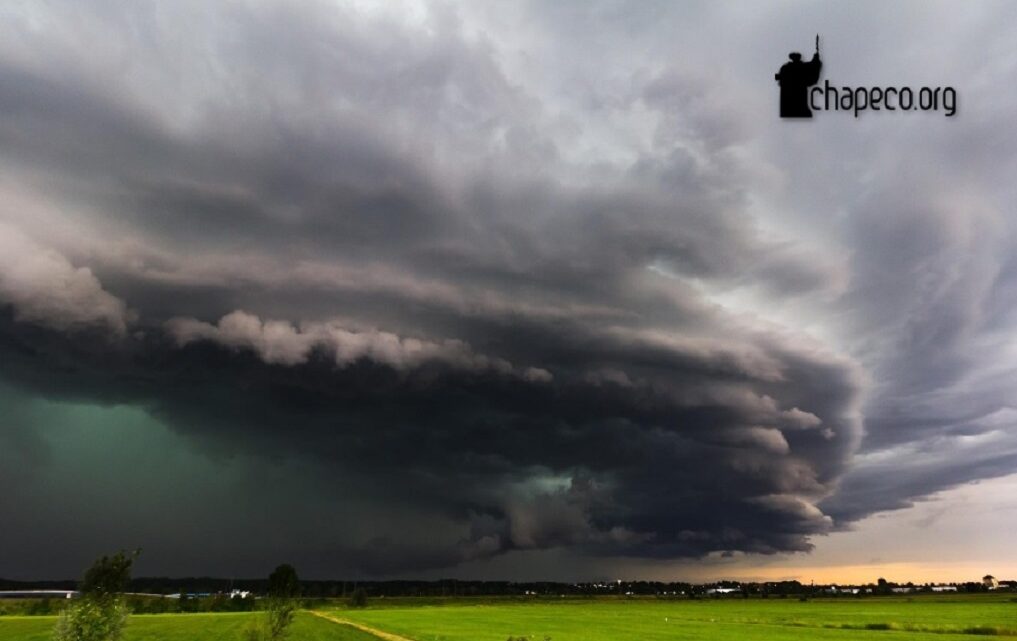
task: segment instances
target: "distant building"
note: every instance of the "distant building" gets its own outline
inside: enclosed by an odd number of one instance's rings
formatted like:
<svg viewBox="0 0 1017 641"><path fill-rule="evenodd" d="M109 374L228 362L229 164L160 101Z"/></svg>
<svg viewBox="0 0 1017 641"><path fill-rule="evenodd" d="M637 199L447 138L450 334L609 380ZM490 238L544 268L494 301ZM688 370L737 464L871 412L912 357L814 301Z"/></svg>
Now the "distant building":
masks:
<svg viewBox="0 0 1017 641"><path fill-rule="evenodd" d="M852 586L846 586L830 585L830 586L822 588L822 592L829 594L859 594L862 590L860 588Z"/></svg>
<svg viewBox="0 0 1017 641"><path fill-rule="evenodd" d="M78 592L74 590L4 590L0 592L0 598L13 598L17 599L28 598L61 598L70 599L77 596Z"/></svg>
<svg viewBox="0 0 1017 641"><path fill-rule="evenodd" d="M950 585L935 585L931 587L931 592L957 592L957 587Z"/></svg>
<svg viewBox="0 0 1017 641"><path fill-rule="evenodd" d="M983 586L991 590L997 589L999 587L999 583L995 577L991 575L987 575L983 577L982 582Z"/></svg>

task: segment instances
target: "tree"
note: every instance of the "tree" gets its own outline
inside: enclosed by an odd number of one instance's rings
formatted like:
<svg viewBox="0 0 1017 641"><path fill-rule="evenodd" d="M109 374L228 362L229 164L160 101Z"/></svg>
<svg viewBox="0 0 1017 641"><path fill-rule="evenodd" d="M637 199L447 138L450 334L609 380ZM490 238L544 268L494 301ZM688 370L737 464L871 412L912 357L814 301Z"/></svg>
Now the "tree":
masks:
<svg viewBox="0 0 1017 641"><path fill-rule="evenodd" d="M270 597L277 598L294 598L298 596L300 592L300 586L298 577L295 569L290 564L283 564L276 567L274 571L270 574L268 581L268 592Z"/></svg>
<svg viewBox="0 0 1017 641"><path fill-rule="evenodd" d="M57 641L119 641L128 615L128 611L122 595L129 583L131 567L140 550L129 553L121 551L112 556L104 556L96 560L86 572L79 586L81 598L63 611L57 622L54 635Z"/></svg>
<svg viewBox="0 0 1017 641"><path fill-rule="evenodd" d="M887 594L891 593L891 587L885 578L880 577L877 581L877 585L873 593L880 594Z"/></svg>
<svg viewBox="0 0 1017 641"><path fill-rule="evenodd" d="M289 628L294 618L297 607L296 599L300 593L299 579L295 569L286 563L277 567L270 575L268 581L268 596L266 610L266 617L262 625L247 628L244 632L245 640L250 641L279 641L285 638Z"/></svg>
<svg viewBox="0 0 1017 641"><path fill-rule="evenodd" d="M105 596L118 594L124 592L129 584L131 567L134 560L140 551L134 551L129 555L123 550L112 556L104 556L94 562L92 566L87 570L79 587L80 592L87 595Z"/></svg>

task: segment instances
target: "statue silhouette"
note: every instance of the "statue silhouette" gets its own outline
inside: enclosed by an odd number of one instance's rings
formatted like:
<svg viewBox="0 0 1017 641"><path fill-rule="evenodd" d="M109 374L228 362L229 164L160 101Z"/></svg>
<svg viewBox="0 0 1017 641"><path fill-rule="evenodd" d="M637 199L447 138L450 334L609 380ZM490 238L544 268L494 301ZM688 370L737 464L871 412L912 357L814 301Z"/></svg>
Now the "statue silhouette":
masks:
<svg viewBox="0 0 1017 641"><path fill-rule="evenodd" d="M812 114L808 100L808 88L818 82L822 64L819 56L817 35L816 51L810 62L802 62L800 53L794 52L789 54L790 61L783 65L775 77L780 86L780 117L785 118L811 118Z"/></svg>

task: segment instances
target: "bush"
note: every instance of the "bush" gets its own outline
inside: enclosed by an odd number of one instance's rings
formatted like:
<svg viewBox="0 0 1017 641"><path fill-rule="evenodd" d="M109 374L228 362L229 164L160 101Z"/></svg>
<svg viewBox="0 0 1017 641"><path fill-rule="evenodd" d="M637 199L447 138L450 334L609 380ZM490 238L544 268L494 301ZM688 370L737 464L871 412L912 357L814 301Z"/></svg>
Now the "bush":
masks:
<svg viewBox="0 0 1017 641"><path fill-rule="evenodd" d="M264 618L259 621L252 621L243 629L242 634L244 641L280 641L286 638L290 626L294 618L298 606L294 600L273 597L269 599Z"/></svg>
<svg viewBox="0 0 1017 641"><path fill-rule="evenodd" d="M969 635L982 635L995 636L1000 634L1000 630L994 627L988 626L974 626L970 627L964 628L962 632Z"/></svg>
<svg viewBox="0 0 1017 641"><path fill-rule="evenodd" d="M55 636L56 641L119 641L127 619L128 611L122 599L110 596L100 598L86 597L64 610L56 623Z"/></svg>
<svg viewBox="0 0 1017 641"><path fill-rule="evenodd" d="M266 625L267 638L271 641L279 641L285 638L288 629L294 618L296 609L296 605L291 599L273 599L270 603L267 612L267 627Z"/></svg>
<svg viewBox="0 0 1017 641"><path fill-rule="evenodd" d="M82 597L64 610L58 619L54 632L54 638L58 641L119 641L128 615L128 608L121 594L128 585L132 563L138 552L129 555L122 551L112 556L104 556L94 562L86 572L80 586Z"/></svg>
<svg viewBox="0 0 1017 641"><path fill-rule="evenodd" d="M263 633L263 629L259 622L252 620L246 624L242 631L242 637L244 641L262 641Z"/></svg>

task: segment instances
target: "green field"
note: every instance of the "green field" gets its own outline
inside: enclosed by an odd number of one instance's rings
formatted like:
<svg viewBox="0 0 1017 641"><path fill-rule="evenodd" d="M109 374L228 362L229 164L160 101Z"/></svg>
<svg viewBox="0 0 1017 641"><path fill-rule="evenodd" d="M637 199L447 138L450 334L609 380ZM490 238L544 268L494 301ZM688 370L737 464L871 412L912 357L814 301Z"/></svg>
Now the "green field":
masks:
<svg viewBox="0 0 1017 641"><path fill-rule="evenodd" d="M1017 602L992 595L944 597L835 599L800 602L796 599L669 601L645 600L508 603L504 604L369 608L365 610L336 610L333 615L420 641L504 641L509 637L527 636L532 641L606 641L701 640L872 639L911 641L945 641L989 634L1017 636Z"/></svg>
<svg viewBox="0 0 1017 641"><path fill-rule="evenodd" d="M244 613L224 613L220 614L195 614L135 615L130 618L125 632L124 641L243 641L243 630L258 614ZM375 637L346 626L338 625L306 613L299 613L291 629L290 641L379 641ZM0 641L51 641L56 617L46 616L42 617L0 617Z"/></svg>
<svg viewBox="0 0 1017 641"><path fill-rule="evenodd" d="M793 599L658 600L654 599L534 600L463 599L453 600L374 599L367 609L353 610L342 608L326 610L321 613L417 641L504 641L508 638L526 637L531 641L609 641L702 640L774 641L793 640L971 641L979 635L1002 635L1017 638L1017 602L1013 594L986 595L917 596L912 598L819 599L803 602ZM129 622L124 641L242 641L244 629L258 613L134 615ZM378 641L370 634L302 612L291 630L289 641ZM8 617L0 617L0 641L50 641L55 617Z"/></svg>

